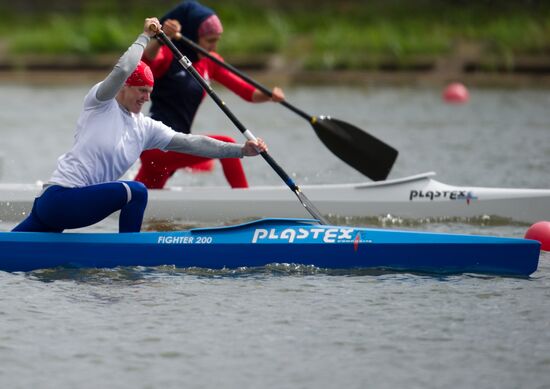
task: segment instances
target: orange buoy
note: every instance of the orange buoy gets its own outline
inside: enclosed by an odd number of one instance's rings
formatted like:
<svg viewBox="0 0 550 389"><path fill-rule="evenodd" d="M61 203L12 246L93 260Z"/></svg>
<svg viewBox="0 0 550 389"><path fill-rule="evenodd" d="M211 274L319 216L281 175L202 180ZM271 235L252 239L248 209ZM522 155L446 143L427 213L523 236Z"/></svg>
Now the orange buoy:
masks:
<svg viewBox="0 0 550 389"><path fill-rule="evenodd" d="M452 103L466 103L469 99L469 93L466 87L460 83L456 82L448 85L445 89L443 93L443 98L445 102Z"/></svg>
<svg viewBox="0 0 550 389"><path fill-rule="evenodd" d="M541 249L545 251L550 251L550 222L546 221L541 221L536 223L529 227L525 234L525 238L539 241L541 244Z"/></svg>

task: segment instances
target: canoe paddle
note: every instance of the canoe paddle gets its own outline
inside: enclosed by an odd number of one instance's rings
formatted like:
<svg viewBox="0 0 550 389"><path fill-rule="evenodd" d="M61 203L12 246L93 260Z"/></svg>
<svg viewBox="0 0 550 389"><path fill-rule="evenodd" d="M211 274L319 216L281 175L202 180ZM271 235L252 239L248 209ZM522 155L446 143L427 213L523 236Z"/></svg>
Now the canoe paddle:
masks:
<svg viewBox="0 0 550 389"><path fill-rule="evenodd" d="M398 155L398 151L389 145L351 124L326 116L312 116L286 101L282 101L281 104L306 120L309 121L317 135L329 150L343 161L374 181L386 180ZM185 36L179 34L176 38L211 60L242 78L271 98L273 93L268 89L231 65L212 55L206 50Z"/></svg>
<svg viewBox="0 0 550 389"><path fill-rule="evenodd" d="M236 117L192 65L188 58L184 56L162 30L158 31L154 30L157 36L164 44L168 46L184 69L196 80L215 102L218 106L235 125L244 136L249 140L256 140L256 138ZM275 171L280 177L295 194L301 203L312 216L322 224L329 224L317 209L288 175L267 152L260 153L264 159Z"/></svg>

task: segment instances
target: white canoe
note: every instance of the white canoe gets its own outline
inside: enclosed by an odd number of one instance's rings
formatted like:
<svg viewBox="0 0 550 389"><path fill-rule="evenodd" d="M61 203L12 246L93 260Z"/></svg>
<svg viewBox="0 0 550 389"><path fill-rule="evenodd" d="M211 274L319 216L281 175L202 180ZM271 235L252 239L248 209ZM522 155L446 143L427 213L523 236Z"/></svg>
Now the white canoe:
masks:
<svg viewBox="0 0 550 389"><path fill-rule="evenodd" d="M302 191L325 216L358 218L387 216L409 219L438 218L468 218L494 216L516 222L531 223L542 220L550 220L550 189L530 189L467 187L448 185L434 179L435 173L429 172L403 178L376 182L301 186ZM149 203L145 214L146 220L173 220L195 222L225 222L250 218L277 217L310 217L292 191L282 185L254 187L247 189L232 189L228 187L173 187L163 190L149 190ZM21 184L0 184L0 221L19 221L30 211L34 197L40 190L39 185Z"/></svg>

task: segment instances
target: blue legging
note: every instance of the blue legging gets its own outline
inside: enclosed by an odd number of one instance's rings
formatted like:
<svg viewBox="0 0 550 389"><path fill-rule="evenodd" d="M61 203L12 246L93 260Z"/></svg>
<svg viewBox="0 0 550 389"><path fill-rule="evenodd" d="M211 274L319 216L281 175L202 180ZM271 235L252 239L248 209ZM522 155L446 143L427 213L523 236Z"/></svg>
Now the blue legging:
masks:
<svg viewBox="0 0 550 389"><path fill-rule="evenodd" d="M140 231L147 200L147 189L142 183L133 181L117 181L77 188L68 188L57 185L53 185L47 188L41 196L35 199L31 213L28 217L15 227L12 231L43 232L61 232L66 229L71 229L85 227L97 223L113 213L120 210L119 227L119 232L136 232Z"/></svg>

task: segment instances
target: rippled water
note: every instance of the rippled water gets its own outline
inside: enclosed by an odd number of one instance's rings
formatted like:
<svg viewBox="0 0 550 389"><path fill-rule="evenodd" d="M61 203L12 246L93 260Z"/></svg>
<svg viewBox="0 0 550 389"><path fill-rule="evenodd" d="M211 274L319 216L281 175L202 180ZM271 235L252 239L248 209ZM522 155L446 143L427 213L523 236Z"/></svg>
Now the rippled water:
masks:
<svg viewBox="0 0 550 389"><path fill-rule="evenodd" d="M319 269L281 265L257 269L230 269L215 272L207 269L131 268L107 270L46 270L23 274L0 273L0 386L14 388L128 388L313 388L396 388L550 388L550 254L543 253L538 271L529 279L464 275L441 277L403 273L329 272ZM434 88L285 88L291 102L312 114L329 114L365 129L401 151L392 178L435 169L441 182L462 185L550 188L547 171L550 161L549 113L550 96L546 90L471 90L472 100L467 106L445 106ZM13 85L0 85L2 182L31 182L48 179L58 156L69 147L78 110L88 85ZM301 184L362 181L366 180L334 157L317 139L307 122L281 107L245 104L229 94L221 93L231 109L255 134L268 140L272 156ZM448 232L522 236L527 226L501 223L441 221L401 222L390 219L380 221L364 220L365 225L380 223L386 226ZM210 101L205 103L196 122L197 131L240 135ZM260 158L245 161L251 185L278 184L278 178ZM171 182L176 185L225 184L219 169L210 175L178 174ZM107 221L91 230L116 229L115 221ZM7 230L13 225L3 222L0 229Z"/></svg>
<svg viewBox="0 0 550 389"><path fill-rule="evenodd" d="M490 388L547 387L550 362L548 255L541 268L530 280L466 275L447 277L434 277L406 274L358 275L332 275L312 270L272 269L211 274L207 271L177 271L173 269L137 269L37 272L30 274L0 274L3 296L0 302L1 321L0 378L10 387L140 387L323 388L346 387Z"/></svg>

